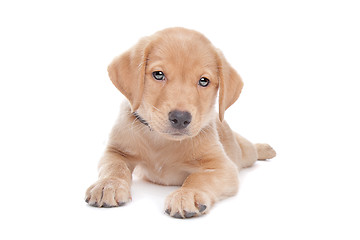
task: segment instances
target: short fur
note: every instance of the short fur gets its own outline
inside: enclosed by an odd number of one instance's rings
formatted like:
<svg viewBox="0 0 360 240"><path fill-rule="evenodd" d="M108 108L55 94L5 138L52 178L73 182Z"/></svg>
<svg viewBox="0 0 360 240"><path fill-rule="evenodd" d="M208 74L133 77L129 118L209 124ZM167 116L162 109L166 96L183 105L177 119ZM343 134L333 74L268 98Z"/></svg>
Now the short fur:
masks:
<svg viewBox="0 0 360 240"><path fill-rule="evenodd" d="M114 85L125 95L129 102L122 105L119 117L110 135L108 145L99 165L99 180L89 187L86 193L86 200L91 206L102 207L113 207L122 205L131 200L130 187L134 169L146 179L152 182L165 185L182 185L179 189L167 197L165 205L165 212L174 217L183 218L198 216L208 212L212 205L221 199L234 195L238 189L238 171L242 168L251 166L257 159L269 159L277 154L268 144L253 144L233 131L224 120L224 111L237 100L243 87L241 78L225 59L222 53L213 46L208 39L198 32L182 28L170 28L141 39L134 47L113 60L108 68L109 76ZM172 127L168 117L170 112L176 110L189 112L192 117L191 123L184 129L176 129ZM166 77L164 81L155 80L151 74L155 71L162 71ZM202 76L208 78L211 83L206 87L202 87L197 83ZM219 91L219 114L217 114L214 107Z"/></svg>

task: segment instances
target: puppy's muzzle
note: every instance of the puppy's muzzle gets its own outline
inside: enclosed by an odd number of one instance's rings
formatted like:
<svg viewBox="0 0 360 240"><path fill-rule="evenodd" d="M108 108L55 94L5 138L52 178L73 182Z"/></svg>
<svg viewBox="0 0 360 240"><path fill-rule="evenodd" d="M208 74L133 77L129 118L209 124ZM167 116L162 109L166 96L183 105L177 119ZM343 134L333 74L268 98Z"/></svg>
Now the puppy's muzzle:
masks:
<svg viewBox="0 0 360 240"><path fill-rule="evenodd" d="M192 115L189 112L183 111L174 110L174 111L169 112L169 120L171 124L172 127L176 129L184 129L190 124L192 119Z"/></svg>

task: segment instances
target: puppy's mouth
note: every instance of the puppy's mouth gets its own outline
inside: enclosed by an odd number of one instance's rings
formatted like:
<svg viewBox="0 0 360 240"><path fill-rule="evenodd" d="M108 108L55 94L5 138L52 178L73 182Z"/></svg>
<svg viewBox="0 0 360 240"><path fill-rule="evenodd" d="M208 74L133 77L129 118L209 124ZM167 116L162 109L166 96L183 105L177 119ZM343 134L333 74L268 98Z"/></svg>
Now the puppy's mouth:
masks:
<svg viewBox="0 0 360 240"><path fill-rule="evenodd" d="M166 134L175 139L182 139L188 137L190 137L190 134L186 133L188 132L183 133L177 132L173 132L175 133L166 133Z"/></svg>
<svg viewBox="0 0 360 240"><path fill-rule="evenodd" d="M170 135L175 136L183 136L185 134L179 133L170 133Z"/></svg>
<svg viewBox="0 0 360 240"><path fill-rule="evenodd" d="M180 130L172 128L173 127L168 127L167 129L163 129L163 131L161 131L161 134L166 138L174 140L181 140L186 138L191 137L191 135L188 129L184 129Z"/></svg>
<svg viewBox="0 0 360 240"><path fill-rule="evenodd" d="M154 124L154 126L150 126L149 123L136 112L135 112L133 113L132 113L136 120L138 121L149 128L151 132L152 131L155 131L160 133L166 138L173 140L182 140L189 137L193 137L192 136L189 129L190 126L186 127L188 128L179 129L169 126L165 127L165 126L162 126L159 128L158 124Z"/></svg>

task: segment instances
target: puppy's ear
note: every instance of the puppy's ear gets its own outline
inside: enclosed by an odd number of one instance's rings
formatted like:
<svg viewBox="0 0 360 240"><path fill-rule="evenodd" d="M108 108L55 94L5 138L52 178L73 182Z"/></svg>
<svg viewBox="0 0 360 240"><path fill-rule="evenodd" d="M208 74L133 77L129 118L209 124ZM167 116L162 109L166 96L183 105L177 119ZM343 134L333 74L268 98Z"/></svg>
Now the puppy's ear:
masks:
<svg viewBox="0 0 360 240"><path fill-rule="evenodd" d="M218 60L219 82L219 88L220 86L219 95L219 118L221 122L224 118L224 113L226 109L230 107L238 98L240 94L243 87L243 82L236 70L231 67L222 54L218 49L217 53L218 57L217 62Z"/></svg>
<svg viewBox="0 0 360 240"><path fill-rule="evenodd" d="M145 74L146 63L150 47L150 42L149 38L145 37L139 41L136 45L126 52L119 56L115 58L112 62L108 67L108 73L110 78L112 82L121 93L130 101L132 113L136 111L140 105L142 98L144 86Z"/></svg>

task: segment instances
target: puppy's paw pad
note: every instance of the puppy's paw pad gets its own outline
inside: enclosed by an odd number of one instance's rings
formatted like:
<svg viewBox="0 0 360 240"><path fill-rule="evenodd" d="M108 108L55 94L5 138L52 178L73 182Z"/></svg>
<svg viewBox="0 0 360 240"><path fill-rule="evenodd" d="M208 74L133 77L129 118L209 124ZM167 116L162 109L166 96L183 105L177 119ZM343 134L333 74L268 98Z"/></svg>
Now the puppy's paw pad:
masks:
<svg viewBox="0 0 360 240"><path fill-rule="evenodd" d="M108 208L121 206L123 205L131 200L130 192L130 188L129 184L125 181L120 179L103 179L98 181L87 189L86 193L85 200L90 206L97 207L101 207Z"/></svg>

